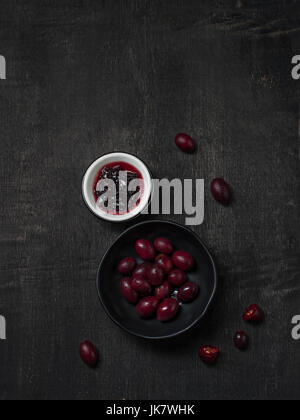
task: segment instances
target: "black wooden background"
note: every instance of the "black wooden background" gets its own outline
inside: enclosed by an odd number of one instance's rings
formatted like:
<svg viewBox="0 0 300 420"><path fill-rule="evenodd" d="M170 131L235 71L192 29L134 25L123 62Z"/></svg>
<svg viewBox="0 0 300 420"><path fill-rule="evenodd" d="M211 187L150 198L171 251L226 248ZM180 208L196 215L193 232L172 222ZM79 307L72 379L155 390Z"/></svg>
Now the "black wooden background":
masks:
<svg viewBox="0 0 300 420"><path fill-rule="evenodd" d="M291 58L300 52L300 2L295 0L68 0L0 0L0 52L7 60L7 81L0 81L0 208L1 224L0 247L0 313L7 318L7 340L0 342L0 399L55 399L300 399L300 343L291 339L291 318L300 312L299 217L300 202L299 145L299 83L291 78ZM84 205L81 196L81 179L88 165L100 155L115 150L126 150L144 159L157 177L205 178L206 184L205 223L195 229L215 255L220 275L218 293L205 321L190 335L172 343L153 344L128 336L112 324L100 306L95 289L96 271L103 252L127 226L107 224L93 217ZM209 195L209 182L216 176L226 177L234 191L234 203L226 209L216 204ZM95 372L85 368L78 356L78 344L86 338L96 342L102 359ZM266 310L266 321L261 327L245 326L241 318L244 306L257 302ZM180 131L189 132L200 145L195 156L185 156L174 147L174 135ZM206 343L220 345L222 354L216 366L208 369L198 358L197 347ZM233 347L232 337L236 329L246 328L251 338L251 348L243 355ZM183 223L185 217L165 217Z"/></svg>

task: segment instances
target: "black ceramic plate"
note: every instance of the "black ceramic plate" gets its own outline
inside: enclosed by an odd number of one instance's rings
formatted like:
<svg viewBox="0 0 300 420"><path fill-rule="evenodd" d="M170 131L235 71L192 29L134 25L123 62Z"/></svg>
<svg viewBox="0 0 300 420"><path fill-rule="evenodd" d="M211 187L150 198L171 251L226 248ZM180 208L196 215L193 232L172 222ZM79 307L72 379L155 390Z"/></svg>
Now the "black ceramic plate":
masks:
<svg viewBox="0 0 300 420"><path fill-rule="evenodd" d="M217 274L214 262L209 252L198 236L189 229L183 226L174 223L161 221L151 221L138 224L123 233L106 253L100 265L97 277L97 287L99 296L105 310L113 321L127 332L140 337L154 340L170 338L180 335L194 326L205 314L215 293L217 285ZM142 262L137 256L135 250L135 241L143 238L153 241L158 237L166 237L172 242L177 250L183 250L191 254L196 259L196 266L193 272L188 273L189 280L197 283L199 287L199 294L194 302L181 305L180 312L175 319L167 323L161 323L155 319L143 320L138 317L135 306L130 304L122 297L119 287L121 277L117 268L121 259L131 256Z"/></svg>

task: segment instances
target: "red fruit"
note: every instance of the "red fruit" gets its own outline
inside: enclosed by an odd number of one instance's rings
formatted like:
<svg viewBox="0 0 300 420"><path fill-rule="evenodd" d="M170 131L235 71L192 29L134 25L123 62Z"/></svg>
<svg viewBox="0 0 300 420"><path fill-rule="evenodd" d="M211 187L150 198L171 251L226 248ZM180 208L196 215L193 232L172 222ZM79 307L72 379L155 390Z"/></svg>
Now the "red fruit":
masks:
<svg viewBox="0 0 300 420"><path fill-rule="evenodd" d="M154 247L152 243L150 241L143 239L141 239L136 242L136 251L139 256L144 260L148 261L152 261L154 260L156 256L156 252Z"/></svg>
<svg viewBox="0 0 300 420"><path fill-rule="evenodd" d="M176 144L183 152L188 153L192 153L194 152L196 147L195 144L194 140L188 135L183 133L181 133L177 135L175 140Z"/></svg>
<svg viewBox="0 0 300 420"><path fill-rule="evenodd" d="M214 346L203 346L199 348L199 355L202 361L208 364L214 364L219 354L219 348Z"/></svg>
<svg viewBox="0 0 300 420"><path fill-rule="evenodd" d="M146 278L147 278L148 274L148 270L152 267L152 264L147 262L140 264L135 270L133 274L133 276L138 275L140 275Z"/></svg>
<svg viewBox="0 0 300 420"><path fill-rule="evenodd" d="M145 319L153 317L156 313L159 305L159 301L156 297L150 296L141 300L137 306L137 312L140 317Z"/></svg>
<svg viewBox="0 0 300 420"><path fill-rule="evenodd" d="M131 283L131 287L142 296L148 296L150 295L152 291L152 287L144 277L139 275L135 275Z"/></svg>
<svg viewBox="0 0 300 420"><path fill-rule="evenodd" d="M90 342L88 341L84 341L84 342L80 344L80 356L83 362L89 366L91 367L95 367L97 365L99 357L98 351L96 347Z"/></svg>
<svg viewBox="0 0 300 420"><path fill-rule="evenodd" d="M191 255L186 252L182 251L178 251L174 253L172 258L174 263L176 267L184 271L191 271L194 267L195 263L194 259Z"/></svg>
<svg viewBox="0 0 300 420"><path fill-rule="evenodd" d="M243 317L244 321L257 323L258 322L262 321L263 316L263 312L261 308L258 305L254 304L253 304L245 310Z"/></svg>
<svg viewBox="0 0 300 420"><path fill-rule="evenodd" d="M133 304L136 304L138 300L139 297L137 292L133 289L131 285L132 281L130 278L123 278L120 282L120 289L121 293L125 299L129 302Z"/></svg>
<svg viewBox="0 0 300 420"><path fill-rule="evenodd" d="M171 271L168 277L169 282L173 285L177 287L181 287L187 280L187 278L185 272L181 270L177 269Z"/></svg>
<svg viewBox="0 0 300 420"><path fill-rule="evenodd" d="M177 300L173 298L168 298L163 301L160 305L157 312L157 319L162 322L166 322L171 320L174 319L177 314L179 310L179 304Z"/></svg>
<svg viewBox="0 0 300 420"><path fill-rule="evenodd" d="M234 342L236 347L241 350L245 350L247 348L248 344L248 338L245 332L241 331L239 332L237 332L234 337Z"/></svg>
<svg viewBox="0 0 300 420"><path fill-rule="evenodd" d="M172 259L169 256L162 254L158 256L155 261L157 265L161 267L164 270L165 274L168 274L173 268L174 267Z"/></svg>
<svg viewBox="0 0 300 420"><path fill-rule="evenodd" d="M167 281L166 280L163 284L155 289L155 295L159 300L163 300L170 297L170 296L172 292L172 288L171 284Z"/></svg>
<svg viewBox="0 0 300 420"><path fill-rule="evenodd" d="M154 265L148 272L148 280L151 285L155 286L159 286L163 283L165 274L163 269L157 265Z"/></svg>
<svg viewBox="0 0 300 420"><path fill-rule="evenodd" d="M160 253L165 254L172 254L174 248L172 244L168 239L164 238L159 238L155 240L154 245L155 249Z"/></svg>
<svg viewBox="0 0 300 420"><path fill-rule="evenodd" d="M132 274L132 273L136 267L137 263L135 259L130 257L126 257L128 258L124 258L120 263L118 267L118 271L122 274L124 275L128 275Z"/></svg>
<svg viewBox="0 0 300 420"><path fill-rule="evenodd" d="M212 180L211 187L211 193L215 200L221 204L225 206L229 204L230 200L230 188L229 186L224 179L219 178Z"/></svg>
<svg viewBox="0 0 300 420"><path fill-rule="evenodd" d="M197 284L190 282L188 282L181 287L178 293L178 299L181 301L186 303L189 302L193 301L196 297L198 293L198 288Z"/></svg>

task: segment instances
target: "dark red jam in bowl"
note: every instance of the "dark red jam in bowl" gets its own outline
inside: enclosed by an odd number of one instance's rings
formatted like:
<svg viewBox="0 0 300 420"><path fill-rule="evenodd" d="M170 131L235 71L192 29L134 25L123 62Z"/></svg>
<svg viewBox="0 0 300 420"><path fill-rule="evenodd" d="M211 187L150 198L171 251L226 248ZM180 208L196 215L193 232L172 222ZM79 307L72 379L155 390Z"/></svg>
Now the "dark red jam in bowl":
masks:
<svg viewBox="0 0 300 420"><path fill-rule="evenodd" d="M144 181L141 173L134 166L124 162L115 162L105 165L99 172L95 180L93 188L93 192L95 200L100 209L109 214L120 215L126 214L134 210L140 203L144 193ZM107 187L103 189L100 183L108 180L113 182L116 188L111 190Z"/></svg>

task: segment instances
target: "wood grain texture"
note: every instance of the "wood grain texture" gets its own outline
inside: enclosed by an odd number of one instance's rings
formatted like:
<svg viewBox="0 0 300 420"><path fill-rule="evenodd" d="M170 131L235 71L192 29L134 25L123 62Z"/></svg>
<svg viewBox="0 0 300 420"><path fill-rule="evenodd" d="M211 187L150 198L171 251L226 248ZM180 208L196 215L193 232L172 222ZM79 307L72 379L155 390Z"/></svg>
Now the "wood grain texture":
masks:
<svg viewBox="0 0 300 420"><path fill-rule="evenodd" d="M299 213L300 204L299 143L299 84L291 79L291 57L300 53L300 1L276 0L97 0L1 1L0 53L6 57L8 79L0 84L1 139L0 146L0 224L0 314L5 315L8 323L7 342L0 342L0 399L300 399L299 343L291 340L291 318L300 312ZM213 252L219 267L220 281L217 297L205 321L189 336L168 344L150 344L126 335L110 322L99 304L95 287L96 270L103 253L126 226L115 226L96 219L88 212L81 198L81 179L87 167L96 157L114 150L127 150L146 160L156 177L204 178L206 182L205 224L195 229ZM224 176L234 188L234 202L227 210L219 206L209 196L209 181L216 176ZM100 348L101 362L97 370L91 371L80 363L77 350L79 342L88 337ZM262 327L244 326L241 317L244 306L258 302L268 314ZM222 355L216 368L208 368L198 360L197 348L205 343L220 344ZM183 156L172 144L178 131L188 131L200 144L195 156ZM245 327L251 337L251 350L244 354L235 351L232 344L233 333ZM184 223L184 216L170 216L172 220Z"/></svg>

